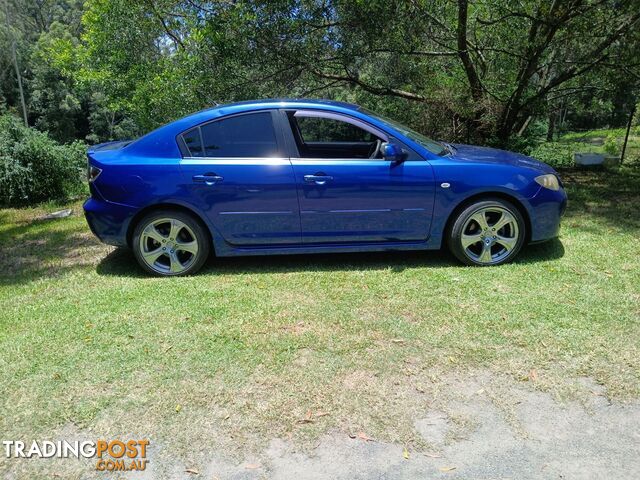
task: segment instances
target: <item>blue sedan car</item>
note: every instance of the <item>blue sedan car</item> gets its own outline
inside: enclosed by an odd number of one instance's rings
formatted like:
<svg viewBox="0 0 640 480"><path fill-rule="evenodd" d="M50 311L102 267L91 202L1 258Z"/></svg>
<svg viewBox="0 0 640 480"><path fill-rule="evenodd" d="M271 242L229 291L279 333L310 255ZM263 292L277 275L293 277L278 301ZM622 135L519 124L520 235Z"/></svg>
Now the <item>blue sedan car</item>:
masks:
<svg viewBox="0 0 640 480"><path fill-rule="evenodd" d="M164 126L132 142L116 142L98 145L88 150L88 173L91 195L83 207L91 231L104 243L131 248L143 269L156 275L185 275L200 269L212 251L218 256L440 249L444 244L466 265L498 265L512 260L524 244L555 238L568 199L556 172L547 165L523 155L487 148L436 142L396 122L349 103L313 100L262 100L226 105L204 110Z"/></svg>

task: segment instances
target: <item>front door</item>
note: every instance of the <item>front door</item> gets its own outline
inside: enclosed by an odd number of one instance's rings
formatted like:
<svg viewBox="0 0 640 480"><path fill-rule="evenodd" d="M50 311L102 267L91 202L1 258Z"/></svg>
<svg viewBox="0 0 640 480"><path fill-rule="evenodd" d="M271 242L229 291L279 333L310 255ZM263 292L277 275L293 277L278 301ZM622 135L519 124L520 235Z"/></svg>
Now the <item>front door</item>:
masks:
<svg viewBox="0 0 640 480"><path fill-rule="evenodd" d="M182 135L183 147L187 154L180 162L185 187L198 208L207 214L211 223L228 244L240 246L252 246L282 244L299 244L301 240L299 209L294 172L290 161L283 153L282 142L274 126L273 117L278 112L263 111L226 117L195 127Z"/></svg>
<svg viewBox="0 0 640 480"><path fill-rule="evenodd" d="M286 113L299 156L292 159L298 189L303 244L359 242L411 242L424 241L429 237L434 198L434 178L430 164L416 154L411 154L406 161L399 163L384 160L379 153L380 142L391 140L386 134L358 119L327 112L307 110Z"/></svg>

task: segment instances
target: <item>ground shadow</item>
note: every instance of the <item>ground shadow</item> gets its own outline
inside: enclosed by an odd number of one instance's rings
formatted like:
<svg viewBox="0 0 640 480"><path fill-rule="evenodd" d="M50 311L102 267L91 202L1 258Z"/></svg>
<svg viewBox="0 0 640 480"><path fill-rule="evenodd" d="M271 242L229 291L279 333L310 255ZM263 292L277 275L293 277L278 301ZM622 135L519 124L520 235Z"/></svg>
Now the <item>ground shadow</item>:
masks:
<svg viewBox="0 0 640 480"><path fill-rule="evenodd" d="M447 250L430 251L382 252L286 255L212 258L202 270L200 275L233 274L282 273L303 272L361 271L390 270L400 272L408 268L424 267L428 268L463 267ZM101 275L115 276L142 277L146 276L138 266L131 250L122 248L115 250L105 257L97 266L97 273ZM514 263L521 264L536 263L558 259L564 255L564 248L559 238L548 242L525 246Z"/></svg>
<svg viewBox="0 0 640 480"><path fill-rule="evenodd" d="M566 218L589 217L602 221L612 228L621 232L627 232L640 231L640 211L638 207L640 203L640 168L637 164L617 169L591 168L565 168L558 171L565 184L569 199L569 207L566 214ZM589 231L595 228L580 224L578 228Z"/></svg>

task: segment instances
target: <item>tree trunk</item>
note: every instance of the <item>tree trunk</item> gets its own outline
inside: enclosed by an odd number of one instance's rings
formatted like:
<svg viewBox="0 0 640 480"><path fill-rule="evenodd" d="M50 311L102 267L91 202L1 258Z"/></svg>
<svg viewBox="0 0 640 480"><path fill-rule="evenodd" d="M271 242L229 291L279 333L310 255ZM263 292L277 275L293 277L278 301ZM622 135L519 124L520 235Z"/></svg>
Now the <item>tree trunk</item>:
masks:
<svg viewBox="0 0 640 480"><path fill-rule="evenodd" d="M12 53L14 66L16 74L18 87L20 96L22 110L24 122L26 127L28 127L28 117L27 110L21 76L17 57L15 41L12 41Z"/></svg>
<svg viewBox="0 0 640 480"><path fill-rule="evenodd" d="M557 114L555 111L549 111L548 120L548 128L546 137L546 141L548 142L552 142L554 138Z"/></svg>
<svg viewBox="0 0 640 480"><path fill-rule="evenodd" d="M16 42L11 26L9 16L8 1L5 4L5 18L7 26L7 31L10 36L12 57L14 68L16 73L17 81L20 97L23 116L24 122L26 127L28 127L28 118L23 86L22 81L17 55L16 46Z"/></svg>

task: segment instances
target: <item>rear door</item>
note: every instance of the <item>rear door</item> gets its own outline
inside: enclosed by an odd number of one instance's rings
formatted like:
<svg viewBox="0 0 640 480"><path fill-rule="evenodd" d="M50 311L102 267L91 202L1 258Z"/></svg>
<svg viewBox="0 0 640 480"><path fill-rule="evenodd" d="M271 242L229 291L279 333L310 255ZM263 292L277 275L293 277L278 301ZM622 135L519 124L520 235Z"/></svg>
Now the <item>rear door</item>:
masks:
<svg viewBox="0 0 640 480"><path fill-rule="evenodd" d="M230 245L251 246L282 244L298 244L301 240L299 209L294 172L290 160L284 154L282 134L274 126L275 111L260 111L224 117L196 127L182 134L179 141L185 154L181 161L181 166L185 187L193 201L209 218L212 224Z"/></svg>
<svg viewBox="0 0 640 480"><path fill-rule="evenodd" d="M408 159L400 163L383 160L377 151L381 141L399 142L378 129L356 118L331 112L310 110L284 111L297 156L292 159L298 190L303 244L363 242L407 242L424 241L429 237L434 198L434 179L431 165L416 153L410 152Z"/></svg>

